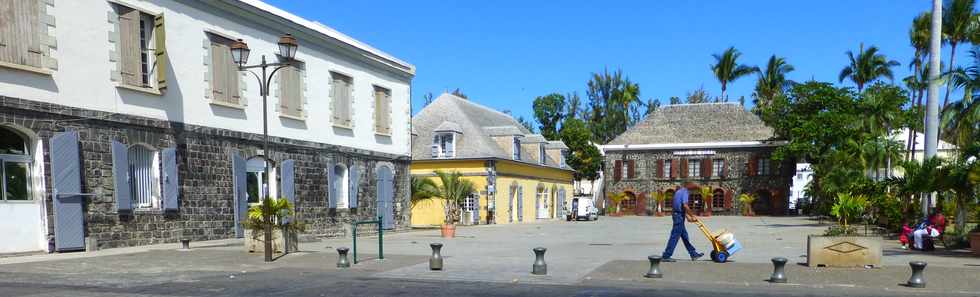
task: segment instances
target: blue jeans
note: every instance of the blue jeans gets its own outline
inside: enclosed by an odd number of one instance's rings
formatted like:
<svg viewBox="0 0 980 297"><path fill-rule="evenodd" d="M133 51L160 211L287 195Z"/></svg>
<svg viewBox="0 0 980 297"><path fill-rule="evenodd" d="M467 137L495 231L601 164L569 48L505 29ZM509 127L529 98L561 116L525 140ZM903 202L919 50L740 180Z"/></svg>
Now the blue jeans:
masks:
<svg viewBox="0 0 980 297"><path fill-rule="evenodd" d="M693 257L697 254L695 247L690 243L688 234L685 227L685 215L681 212L673 212L672 215L673 224L667 245L662 255L663 258L671 258L677 244L678 238L682 239L685 246L689 254Z"/></svg>

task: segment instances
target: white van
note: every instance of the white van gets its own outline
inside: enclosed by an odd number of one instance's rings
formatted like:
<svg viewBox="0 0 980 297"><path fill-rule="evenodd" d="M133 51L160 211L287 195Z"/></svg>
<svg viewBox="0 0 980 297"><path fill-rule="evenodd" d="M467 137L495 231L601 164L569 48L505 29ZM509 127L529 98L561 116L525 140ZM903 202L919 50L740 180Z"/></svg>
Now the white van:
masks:
<svg viewBox="0 0 980 297"><path fill-rule="evenodd" d="M598 219L598 210L595 206L594 201L591 197L585 196L581 197L575 197L565 205L566 221L579 220L587 220L594 221Z"/></svg>

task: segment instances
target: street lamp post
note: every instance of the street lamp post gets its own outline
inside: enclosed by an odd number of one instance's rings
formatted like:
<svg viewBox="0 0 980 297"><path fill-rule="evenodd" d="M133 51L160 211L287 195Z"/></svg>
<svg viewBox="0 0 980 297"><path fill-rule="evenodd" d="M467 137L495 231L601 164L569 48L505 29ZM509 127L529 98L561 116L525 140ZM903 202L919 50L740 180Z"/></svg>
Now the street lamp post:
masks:
<svg viewBox="0 0 980 297"><path fill-rule="evenodd" d="M263 140L264 170L265 186L262 191L265 197L258 197L262 200L269 196L269 189L268 185L271 180L269 163L271 162L269 147L267 98L269 93L269 87L276 72L283 68L293 66L292 63L298 48L298 44L295 38L289 34L285 34L279 38L278 44L279 48L279 56L284 58L285 62L272 63L268 63L265 55L261 55L261 63L254 65L246 65L251 50L241 38L234 42L230 47L231 52L234 63L237 64L239 71L246 71L256 77L259 82L259 91L262 98L263 120ZM265 262L272 262L271 226L266 226L266 234L264 250ZM251 70L256 68L261 69L261 75ZM271 66L273 69L268 71Z"/></svg>

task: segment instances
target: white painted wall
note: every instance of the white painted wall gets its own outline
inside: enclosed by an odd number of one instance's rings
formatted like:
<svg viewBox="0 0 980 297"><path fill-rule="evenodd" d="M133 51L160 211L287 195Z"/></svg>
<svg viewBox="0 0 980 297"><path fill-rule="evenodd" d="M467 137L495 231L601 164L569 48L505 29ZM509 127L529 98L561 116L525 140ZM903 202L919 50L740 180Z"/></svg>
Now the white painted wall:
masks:
<svg viewBox="0 0 980 297"><path fill-rule="evenodd" d="M250 27L248 19L221 11L199 9L171 0L118 0L145 10L162 13L165 17L168 57L170 61L167 92L159 96L117 88L110 78L112 66L109 61L110 43L107 36L113 30L107 16L112 7L107 0L56 0L49 13L54 15L57 23L53 33L59 46L51 54L58 62L58 68L50 76L0 67L0 95L89 109L133 115L253 133L262 133L262 106L257 79L246 79L248 106L243 110L212 105L204 96L206 68L203 64L205 29L244 39L252 50L251 63L257 63L262 54L273 57L277 50L276 42L280 32L270 33L264 28ZM275 107L278 103L273 87L269 100L269 127L271 135L316 142L332 144L406 156L410 155L410 78L402 77L343 54L336 47L320 41L301 39L297 58L306 63L307 79L307 119L303 122L278 117ZM349 74L354 79L353 130L333 128L331 121L329 92L330 82L329 70ZM387 88L392 92L392 135L388 137L376 136L374 132L373 84ZM285 27L281 33L289 33Z"/></svg>
<svg viewBox="0 0 980 297"><path fill-rule="evenodd" d="M794 174L790 191L789 209L799 209L800 205L800 200L807 200L805 192L806 187L812 180L813 176L813 172L809 163L797 163L795 174Z"/></svg>

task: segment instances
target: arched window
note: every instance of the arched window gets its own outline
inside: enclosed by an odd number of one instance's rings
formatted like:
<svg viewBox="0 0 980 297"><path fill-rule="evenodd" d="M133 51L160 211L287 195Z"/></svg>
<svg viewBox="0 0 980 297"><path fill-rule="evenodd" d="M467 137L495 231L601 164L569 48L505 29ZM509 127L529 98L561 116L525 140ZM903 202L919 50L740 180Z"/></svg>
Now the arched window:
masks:
<svg viewBox="0 0 980 297"><path fill-rule="evenodd" d="M333 182L333 186L334 186L338 195L336 205L337 209L349 208L349 177L347 167L342 165L336 165L334 168L335 173Z"/></svg>
<svg viewBox="0 0 980 297"><path fill-rule="evenodd" d="M716 189L713 191L712 200L712 207L715 208L724 208L725 201L724 200L724 191L721 189Z"/></svg>
<svg viewBox="0 0 980 297"><path fill-rule="evenodd" d="M266 173L266 159L260 155L247 160L246 165L246 190L248 203L260 203L263 197L271 197L269 193L277 193L275 187L278 178L274 178L270 180ZM269 175L276 177L276 167L269 163Z"/></svg>
<svg viewBox="0 0 980 297"><path fill-rule="evenodd" d="M0 126L0 176L2 176L2 180L0 180L0 201L23 201L32 200L30 179L31 175L31 158L27 144L27 138L16 132Z"/></svg>
<svg viewBox="0 0 980 297"><path fill-rule="evenodd" d="M160 163L158 151L148 146L138 144L129 147L127 151L128 159L130 184L131 196L134 202L133 206L137 208L156 208L160 207Z"/></svg>

